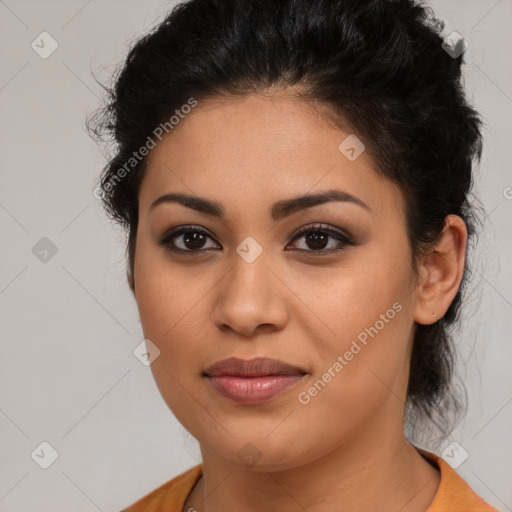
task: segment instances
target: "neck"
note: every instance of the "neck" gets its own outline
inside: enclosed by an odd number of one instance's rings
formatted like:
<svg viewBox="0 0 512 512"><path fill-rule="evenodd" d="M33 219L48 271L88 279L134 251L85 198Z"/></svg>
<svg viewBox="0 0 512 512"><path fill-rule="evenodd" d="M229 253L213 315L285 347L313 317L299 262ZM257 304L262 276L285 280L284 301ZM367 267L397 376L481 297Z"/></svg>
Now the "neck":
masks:
<svg viewBox="0 0 512 512"><path fill-rule="evenodd" d="M232 510L243 510L247 512L270 510L278 512L291 512L299 509L315 512L334 510L354 512L372 510L396 510L402 512L425 512L434 498L440 483L440 473L416 451L404 438L402 429L394 432L381 428L362 432L336 449L305 464L278 471L263 471L229 463L202 446L203 464L203 475L187 500L184 510L194 509L200 512L216 512ZM377 436L375 430L381 430Z"/></svg>

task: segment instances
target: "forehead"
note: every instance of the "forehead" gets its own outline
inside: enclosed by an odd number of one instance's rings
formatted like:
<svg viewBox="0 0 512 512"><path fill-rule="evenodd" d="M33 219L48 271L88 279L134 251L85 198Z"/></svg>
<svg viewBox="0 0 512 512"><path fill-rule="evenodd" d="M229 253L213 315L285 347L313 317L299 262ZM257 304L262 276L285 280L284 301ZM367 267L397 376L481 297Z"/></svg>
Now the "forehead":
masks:
<svg viewBox="0 0 512 512"><path fill-rule="evenodd" d="M253 207L275 200L333 188L342 189L361 198L365 202L372 202L377 209L397 203L398 190L376 170L376 165L365 150L354 160L349 160L339 147L349 136L354 137L349 127L343 128L337 125L317 106L290 95L270 95L252 94L241 98L225 98L199 102L149 154L140 196L141 209L158 195L172 190L200 196L245 202Z"/></svg>

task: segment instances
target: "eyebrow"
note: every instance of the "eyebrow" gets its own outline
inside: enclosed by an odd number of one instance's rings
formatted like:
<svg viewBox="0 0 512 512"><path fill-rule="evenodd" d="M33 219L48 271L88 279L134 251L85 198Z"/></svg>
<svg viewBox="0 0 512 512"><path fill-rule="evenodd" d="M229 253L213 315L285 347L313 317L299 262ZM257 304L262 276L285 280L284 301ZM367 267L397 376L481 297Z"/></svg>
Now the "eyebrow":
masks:
<svg viewBox="0 0 512 512"><path fill-rule="evenodd" d="M277 221L282 219L304 209L335 201L355 204L369 211L372 209L364 202L360 199L344 191L331 189L324 192L304 195L289 199L281 200L273 204L270 209L270 214L273 220ZM205 198L181 193L168 193L157 198L149 207L150 211L162 204L169 203L177 203L205 214L221 218L224 218L225 213L224 209L220 203Z"/></svg>

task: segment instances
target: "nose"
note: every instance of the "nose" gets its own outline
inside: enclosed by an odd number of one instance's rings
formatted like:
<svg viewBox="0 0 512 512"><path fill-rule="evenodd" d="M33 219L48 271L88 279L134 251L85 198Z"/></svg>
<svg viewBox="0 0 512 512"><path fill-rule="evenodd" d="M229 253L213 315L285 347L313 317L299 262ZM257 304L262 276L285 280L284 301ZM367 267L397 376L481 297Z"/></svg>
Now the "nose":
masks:
<svg viewBox="0 0 512 512"><path fill-rule="evenodd" d="M215 289L216 294L212 316L215 326L224 332L232 331L243 337L252 337L258 334L269 333L283 329L288 319L287 301L285 296L287 288L283 283L286 279L273 269L271 264L264 251L257 259L251 262L247 261L237 253L233 253L233 261L231 270L227 273Z"/></svg>

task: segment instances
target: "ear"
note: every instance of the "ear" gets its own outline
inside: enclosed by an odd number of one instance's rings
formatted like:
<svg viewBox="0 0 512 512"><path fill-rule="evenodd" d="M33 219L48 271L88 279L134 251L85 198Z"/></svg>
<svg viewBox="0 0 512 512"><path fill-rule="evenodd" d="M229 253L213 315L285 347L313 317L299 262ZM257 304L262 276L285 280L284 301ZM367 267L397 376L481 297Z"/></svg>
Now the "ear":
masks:
<svg viewBox="0 0 512 512"><path fill-rule="evenodd" d="M419 278L417 288L417 303L415 309L414 319L417 323L426 325L434 323L444 316L459 289L463 274L466 256L467 238L467 229L463 219L455 215L448 215L445 219L444 227L439 240L433 248L426 254L422 258L419 270Z"/></svg>

